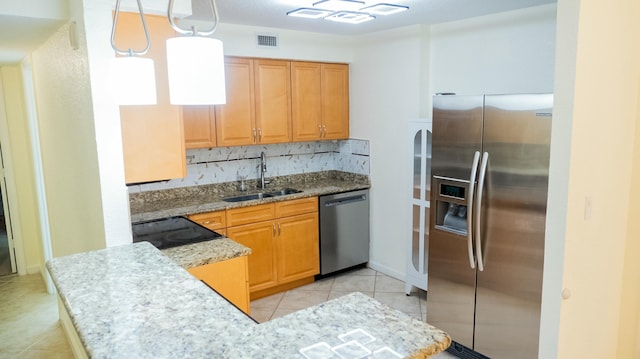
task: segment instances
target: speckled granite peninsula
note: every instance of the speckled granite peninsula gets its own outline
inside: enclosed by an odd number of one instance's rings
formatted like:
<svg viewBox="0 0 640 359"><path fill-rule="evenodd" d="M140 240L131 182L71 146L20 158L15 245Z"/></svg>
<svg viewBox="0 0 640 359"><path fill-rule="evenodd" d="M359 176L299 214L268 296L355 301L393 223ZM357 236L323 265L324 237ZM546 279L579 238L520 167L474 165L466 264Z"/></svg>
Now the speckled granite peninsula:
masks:
<svg viewBox="0 0 640 359"><path fill-rule="evenodd" d="M249 189L245 192L238 191L238 182L227 182L223 183L135 193L130 193L131 222L137 222L175 216L181 216L260 204L356 190L370 187L368 176L336 171L327 171L268 178L271 182L265 191L276 190L286 188L294 188L303 192L282 196L238 202L224 202L223 198L256 193L257 180L248 180L246 184Z"/></svg>
<svg viewBox="0 0 640 359"><path fill-rule="evenodd" d="M363 345L367 350L374 351L387 347L407 358L425 358L444 350L451 342L447 334L427 324L386 306L360 293L351 294L262 324L258 324L194 277L149 243L142 242L53 259L46 264L58 291L64 309L69 316L86 354L94 358L304 358L299 350L320 343L327 347L336 347L344 342L339 337L353 330L362 329L376 339Z"/></svg>

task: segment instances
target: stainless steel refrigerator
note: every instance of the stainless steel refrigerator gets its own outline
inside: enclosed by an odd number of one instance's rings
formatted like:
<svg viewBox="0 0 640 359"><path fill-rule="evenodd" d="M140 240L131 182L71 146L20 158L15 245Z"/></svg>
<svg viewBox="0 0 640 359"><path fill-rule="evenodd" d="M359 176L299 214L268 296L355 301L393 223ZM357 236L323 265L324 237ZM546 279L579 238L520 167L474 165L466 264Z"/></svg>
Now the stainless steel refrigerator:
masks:
<svg viewBox="0 0 640 359"><path fill-rule="evenodd" d="M486 356L495 359L537 358L540 321L551 122L553 94L458 96L454 95L434 96L433 107L432 186L428 269L427 322L449 333L454 342L450 350L466 358Z"/></svg>

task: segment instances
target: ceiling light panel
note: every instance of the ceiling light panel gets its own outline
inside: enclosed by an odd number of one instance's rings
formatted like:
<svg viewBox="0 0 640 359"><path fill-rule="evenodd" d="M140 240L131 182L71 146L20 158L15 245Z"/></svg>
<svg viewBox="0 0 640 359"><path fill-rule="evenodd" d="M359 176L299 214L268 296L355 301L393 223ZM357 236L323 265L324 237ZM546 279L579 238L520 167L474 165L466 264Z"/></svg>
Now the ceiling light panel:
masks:
<svg viewBox="0 0 640 359"><path fill-rule="evenodd" d="M313 7L316 8L337 11L356 11L364 7L365 3L364 1L348 0L323 0L313 4Z"/></svg>
<svg viewBox="0 0 640 359"><path fill-rule="evenodd" d="M287 15L297 17L309 18L314 19L323 18L333 13L335 11L329 10L316 9L308 8L300 8L286 13Z"/></svg>
<svg viewBox="0 0 640 359"><path fill-rule="evenodd" d="M375 19L375 17L365 13L341 11L333 14L324 18L324 19L332 21L353 24L357 24L361 23Z"/></svg>
<svg viewBox="0 0 640 359"><path fill-rule="evenodd" d="M408 10L410 7L391 4L382 3L378 4L363 8L359 11L366 12L371 14L380 15L388 15Z"/></svg>

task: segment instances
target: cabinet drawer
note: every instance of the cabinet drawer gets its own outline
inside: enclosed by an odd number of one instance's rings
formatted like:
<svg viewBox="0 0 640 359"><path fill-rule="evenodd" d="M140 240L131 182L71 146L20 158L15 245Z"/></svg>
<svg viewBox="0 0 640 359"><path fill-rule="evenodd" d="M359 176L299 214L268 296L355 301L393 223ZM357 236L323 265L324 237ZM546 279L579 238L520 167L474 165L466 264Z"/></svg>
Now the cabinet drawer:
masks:
<svg viewBox="0 0 640 359"><path fill-rule="evenodd" d="M227 210L226 215L226 219L227 227L232 227L251 223L255 223L275 219L275 208L274 204L264 204L262 205L256 205L247 207L231 209Z"/></svg>
<svg viewBox="0 0 640 359"><path fill-rule="evenodd" d="M189 219L209 229L213 230L222 229L226 227L226 222L225 211L224 210L220 211L210 212L198 214L188 216Z"/></svg>
<svg viewBox="0 0 640 359"><path fill-rule="evenodd" d="M280 202L275 203L275 212L276 218L288 217L289 216L307 213L313 213L318 211L318 202L317 197L310 197L306 198L286 201Z"/></svg>

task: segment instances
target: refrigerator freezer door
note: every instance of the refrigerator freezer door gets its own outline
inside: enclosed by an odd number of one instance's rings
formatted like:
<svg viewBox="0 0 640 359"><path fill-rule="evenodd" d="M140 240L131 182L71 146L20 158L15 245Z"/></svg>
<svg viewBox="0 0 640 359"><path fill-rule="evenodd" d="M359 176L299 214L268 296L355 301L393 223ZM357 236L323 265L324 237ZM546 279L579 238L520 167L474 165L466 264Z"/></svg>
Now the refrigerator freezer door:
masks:
<svg viewBox="0 0 640 359"><path fill-rule="evenodd" d="M472 197L473 193L454 195L436 187L439 180L432 180L431 197L432 215L430 225L427 309L427 322L446 331L456 341L468 347L473 347L475 291L476 271L470 266L466 233L457 234L433 228L438 222L434 216L436 212L433 207L439 205L437 198L443 199L441 195L452 197L452 203L456 201L455 197ZM433 122L432 177L456 179L462 182L469 181L475 152L481 150L483 96L435 96L434 101ZM465 216L458 207L456 214ZM466 214L467 219L472 218Z"/></svg>
<svg viewBox="0 0 640 359"><path fill-rule="evenodd" d="M484 271L478 271L477 287L474 349L494 359L507 358L538 358L538 346L544 248L544 236L548 179L549 149L553 95L525 95L485 96L483 150L489 154L480 218Z"/></svg>

